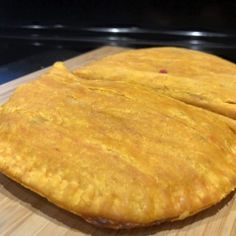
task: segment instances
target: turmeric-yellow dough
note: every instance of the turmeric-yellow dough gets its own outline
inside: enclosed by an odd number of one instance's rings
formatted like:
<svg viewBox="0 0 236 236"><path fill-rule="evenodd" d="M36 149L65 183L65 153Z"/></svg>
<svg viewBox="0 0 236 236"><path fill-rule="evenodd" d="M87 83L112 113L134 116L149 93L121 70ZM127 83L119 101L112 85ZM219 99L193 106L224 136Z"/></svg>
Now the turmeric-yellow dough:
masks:
<svg viewBox="0 0 236 236"><path fill-rule="evenodd" d="M56 63L50 71L43 75L37 80L20 86L7 103L0 108L0 171L24 186L43 196L53 203L82 217L93 224L114 228L127 228L151 225L159 222L176 220L185 218L217 203L236 187L236 128L235 121L226 117L181 102L158 93L149 87L123 81L89 80L81 79L74 75L61 63Z"/></svg>
<svg viewBox="0 0 236 236"><path fill-rule="evenodd" d="M170 47L155 48L130 50L110 56L75 71L76 74L86 79L103 80L108 80L129 81L149 86L158 92L195 106L201 107L226 116L236 119L236 65L230 62L213 55L197 51L187 49Z"/></svg>

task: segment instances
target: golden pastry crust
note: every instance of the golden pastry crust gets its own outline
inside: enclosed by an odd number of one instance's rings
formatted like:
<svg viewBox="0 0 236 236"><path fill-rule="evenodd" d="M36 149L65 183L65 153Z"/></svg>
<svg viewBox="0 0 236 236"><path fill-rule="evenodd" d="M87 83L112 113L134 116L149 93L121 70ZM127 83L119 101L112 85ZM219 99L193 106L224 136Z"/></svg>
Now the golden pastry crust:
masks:
<svg viewBox="0 0 236 236"><path fill-rule="evenodd" d="M192 50L179 48L164 47L162 48L157 48L130 50L111 56L105 58L75 71L76 74L85 79L104 80L112 80L136 82L153 88L160 93L164 94L189 104L207 109L232 118L236 119L236 92L236 66L235 64L220 58L206 53Z"/></svg>
<svg viewBox="0 0 236 236"><path fill-rule="evenodd" d="M115 228L128 228L149 225L171 219L178 220L198 212L218 202L236 187L236 163L235 158L236 128L234 121L222 116L197 108L185 104L157 93L150 88L125 82L103 81L92 81L79 79L68 71L61 63L57 63L49 72L37 80L19 87L7 103L0 110L0 171L21 184L43 196L53 203L84 218L89 222L101 226Z"/></svg>

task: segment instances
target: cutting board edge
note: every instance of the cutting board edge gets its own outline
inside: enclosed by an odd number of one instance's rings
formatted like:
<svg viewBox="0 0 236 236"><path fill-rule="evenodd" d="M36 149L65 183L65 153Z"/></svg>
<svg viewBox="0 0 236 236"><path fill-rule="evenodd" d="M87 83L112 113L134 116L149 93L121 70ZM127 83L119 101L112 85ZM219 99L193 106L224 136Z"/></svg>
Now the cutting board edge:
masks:
<svg viewBox="0 0 236 236"><path fill-rule="evenodd" d="M90 62L97 60L106 56L120 52L128 49L129 48L117 47L108 46L104 46L88 52L81 55L76 56L65 61L63 62L71 69L76 69L74 68L80 67L89 63ZM21 84L37 78L39 75L45 72L52 67L48 65L48 67L38 70L6 83L0 85L0 91L4 91L4 93L11 92L11 90L14 90L17 86ZM76 67L76 65L78 60L82 62ZM85 62L83 64L82 61L86 58Z"/></svg>

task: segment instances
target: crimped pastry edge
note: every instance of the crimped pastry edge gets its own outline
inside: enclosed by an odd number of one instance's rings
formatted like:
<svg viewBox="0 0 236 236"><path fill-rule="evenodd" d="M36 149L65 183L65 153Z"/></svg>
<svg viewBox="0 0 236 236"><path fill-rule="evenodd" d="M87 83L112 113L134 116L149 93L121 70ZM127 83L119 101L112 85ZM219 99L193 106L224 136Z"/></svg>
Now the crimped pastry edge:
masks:
<svg viewBox="0 0 236 236"><path fill-rule="evenodd" d="M180 220L183 220L203 211L204 210L208 209L219 203L233 192L236 188L232 189L229 193L225 194L221 199L214 203L206 206L203 208L197 210L188 214L180 215L176 217L159 220L154 221L149 223L143 223L127 222L117 221L112 219L108 219L104 217L100 217L90 216L82 214L80 214L66 207L58 202L54 202L53 200L47 198L44 194L22 182L18 179L15 178L3 170L0 170L3 175L4 175L16 183L36 194L37 194L50 203L58 207L79 217L88 223L92 225L100 228L104 228L116 230L126 229L141 228L153 226L156 226L163 223L168 222L172 222Z"/></svg>

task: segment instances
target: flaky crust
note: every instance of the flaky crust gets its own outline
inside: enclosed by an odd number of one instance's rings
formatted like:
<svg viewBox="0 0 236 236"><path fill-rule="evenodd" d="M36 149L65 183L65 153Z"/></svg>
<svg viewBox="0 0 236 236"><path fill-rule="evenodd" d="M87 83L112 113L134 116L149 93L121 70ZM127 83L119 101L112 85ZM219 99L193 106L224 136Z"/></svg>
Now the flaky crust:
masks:
<svg viewBox="0 0 236 236"><path fill-rule="evenodd" d="M155 48L131 50L113 55L88 65L75 71L75 74L85 79L127 81L138 83L153 88L158 92L192 105L200 107L236 119L236 92L236 65L226 60L206 53L187 49L170 47Z"/></svg>
<svg viewBox="0 0 236 236"><path fill-rule="evenodd" d="M82 217L91 223L105 227L116 228L129 228L150 225L165 221L183 219L217 203L235 188L236 182L235 139L235 121L202 109L193 107L165 96L159 95L153 90L147 87L127 82L101 81L92 81L80 79L69 72L61 63L57 63L53 69L36 81L21 86L0 110L0 168L1 172L33 191L45 197L51 202Z"/></svg>

